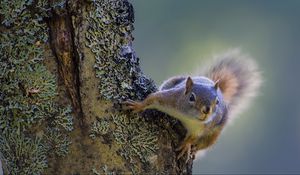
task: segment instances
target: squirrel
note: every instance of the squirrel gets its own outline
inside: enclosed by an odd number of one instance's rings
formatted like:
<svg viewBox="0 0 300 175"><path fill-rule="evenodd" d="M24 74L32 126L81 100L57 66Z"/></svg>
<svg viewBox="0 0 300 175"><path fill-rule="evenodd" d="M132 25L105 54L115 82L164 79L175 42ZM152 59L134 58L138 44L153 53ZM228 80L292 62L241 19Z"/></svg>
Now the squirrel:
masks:
<svg viewBox="0 0 300 175"><path fill-rule="evenodd" d="M204 71L203 76L178 76L172 77L162 83L158 91L151 94L143 101L139 101L128 100L124 102L127 108L136 112L140 112L149 109L155 109L165 113L180 121L187 131L186 135L180 146L175 151L180 151L177 157L178 159L187 153L187 162L192 154L198 151L206 149L215 143L225 125L239 110L243 108L245 103L249 101L256 94L261 83L261 76L256 64L253 60L242 54L239 50L235 49L217 57L216 61Z"/></svg>

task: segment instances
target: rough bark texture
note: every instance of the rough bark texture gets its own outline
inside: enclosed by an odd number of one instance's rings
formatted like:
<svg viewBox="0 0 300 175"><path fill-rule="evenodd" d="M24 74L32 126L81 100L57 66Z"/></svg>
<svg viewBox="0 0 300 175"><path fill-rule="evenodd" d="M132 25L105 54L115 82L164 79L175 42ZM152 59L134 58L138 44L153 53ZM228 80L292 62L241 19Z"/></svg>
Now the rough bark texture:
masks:
<svg viewBox="0 0 300 175"><path fill-rule="evenodd" d="M150 93L156 90L154 83L141 72L139 65L139 59L132 48L134 13L132 5L126 0L64 1L46 1L40 0L28 1L16 0L14 1L2 1L0 6L1 36L0 54L1 58L0 71L0 154L4 169L9 174L100 174L107 173L192 174L192 159L187 163L183 160L177 160L175 149L185 132L181 125L164 114L154 111L147 111L140 115L133 114L127 111L122 110L120 103L126 99L143 99Z"/></svg>

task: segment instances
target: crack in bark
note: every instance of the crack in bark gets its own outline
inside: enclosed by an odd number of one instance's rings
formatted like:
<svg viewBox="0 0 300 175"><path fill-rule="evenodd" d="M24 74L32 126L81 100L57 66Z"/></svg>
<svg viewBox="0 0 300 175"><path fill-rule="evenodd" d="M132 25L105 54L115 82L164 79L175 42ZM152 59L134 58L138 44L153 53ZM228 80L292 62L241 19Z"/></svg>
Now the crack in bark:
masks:
<svg viewBox="0 0 300 175"><path fill-rule="evenodd" d="M80 71L80 56L77 49L75 49L75 39L76 35L74 30L74 26L72 24L72 15L68 12L71 12L67 4L68 15L68 19L70 23L70 30L72 41L72 46L74 55L73 58L74 67L76 82L76 89L78 101L79 108L78 115L79 115L81 120L80 119L80 124L82 127L86 127L86 125L84 121L84 116L82 106L82 104L80 92L80 88L81 86L79 73Z"/></svg>
<svg viewBox="0 0 300 175"><path fill-rule="evenodd" d="M62 78L64 82L66 88L71 98L72 103L74 111L79 118L81 126L85 125L84 124L82 108L80 95L80 91L79 86L80 88L79 73L79 56L75 48L73 37L74 37L74 33L71 20L71 16L67 13L63 15L58 15L54 13L52 18L48 22L50 37L50 44L58 65L59 74Z"/></svg>

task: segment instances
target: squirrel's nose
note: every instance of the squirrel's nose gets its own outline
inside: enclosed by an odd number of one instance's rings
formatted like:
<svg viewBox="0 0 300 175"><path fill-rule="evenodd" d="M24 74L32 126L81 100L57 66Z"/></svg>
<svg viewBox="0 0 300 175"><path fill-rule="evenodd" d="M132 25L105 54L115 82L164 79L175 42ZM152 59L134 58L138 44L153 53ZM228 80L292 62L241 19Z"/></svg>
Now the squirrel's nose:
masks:
<svg viewBox="0 0 300 175"><path fill-rule="evenodd" d="M201 112L204 114L208 114L210 111L210 107L208 106L203 106Z"/></svg>

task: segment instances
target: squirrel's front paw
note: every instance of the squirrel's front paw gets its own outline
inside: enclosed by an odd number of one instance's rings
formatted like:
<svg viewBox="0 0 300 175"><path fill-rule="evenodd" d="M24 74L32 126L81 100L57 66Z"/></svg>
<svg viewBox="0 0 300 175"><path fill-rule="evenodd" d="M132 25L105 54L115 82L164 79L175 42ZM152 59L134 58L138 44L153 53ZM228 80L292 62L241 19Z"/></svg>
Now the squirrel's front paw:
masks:
<svg viewBox="0 0 300 175"><path fill-rule="evenodd" d="M121 104L123 104L125 109L130 109L134 111L132 112L138 113L136 112L140 112L144 110L144 105L140 102L134 101L129 99L129 100L126 101Z"/></svg>

